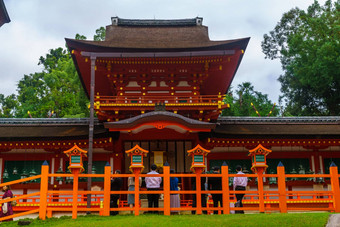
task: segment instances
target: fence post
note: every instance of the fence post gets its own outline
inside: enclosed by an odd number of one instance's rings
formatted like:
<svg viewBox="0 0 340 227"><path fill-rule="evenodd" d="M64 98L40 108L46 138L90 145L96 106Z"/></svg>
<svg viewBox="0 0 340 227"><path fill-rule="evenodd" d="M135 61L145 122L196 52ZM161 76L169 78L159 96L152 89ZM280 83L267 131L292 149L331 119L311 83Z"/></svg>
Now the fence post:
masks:
<svg viewBox="0 0 340 227"><path fill-rule="evenodd" d="M277 179L278 184L279 200L279 204L280 212L283 213L287 213L287 207L286 194L286 190L285 173L285 168L282 163L280 161L277 167L278 181Z"/></svg>
<svg viewBox="0 0 340 227"><path fill-rule="evenodd" d="M339 182L338 167L334 164L336 163L332 162L330 168L331 182L333 197L333 203L335 210L335 212L340 212L340 193Z"/></svg>
<svg viewBox="0 0 340 227"><path fill-rule="evenodd" d="M257 172L258 176L258 185L259 201L259 211L260 213L264 213L265 209L264 204L264 197L263 180L263 171L259 171Z"/></svg>
<svg viewBox="0 0 340 227"><path fill-rule="evenodd" d="M164 186L164 215L170 215L170 167L168 163L166 162L163 167L163 171L164 177L163 176Z"/></svg>
<svg viewBox="0 0 340 227"><path fill-rule="evenodd" d="M111 167L108 161L105 166L104 175L104 190L103 207L104 211L103 212L103 216L109 216L110 214L110 195L111 171Z"/></svg>
<svg viewBox="0 0 340 227"><path fill-rule="evenodd" d="M46 160L45 160L41 168L41 174L40 193L40 200L39 213L39 217L41 220L45 220L46 218L47 202L48 184L48 178L49 166Z"/></svg>
<svg viewBox="0 0 340 227"><path fill-rule="evenodd" d="M76 168L74 168L72 169L73 179L73 190L72 207L72 219L76 219L77 217L77 212L78 194L78 185L79 173L80 169Z"/></svg>
<svg viewBox="0 0 340 227"><path fill-rule="evenodd" d="M140 184L139 175L141 171L141 168L135 168L134 167L133 172L135 174L134 178L135 176L135 206L134 208L135 216L139 216L139 212L140 208L139 209L140 199L139 197L140 193L140 186L139 188Z"/></svg>
<svg viewBox="0 0 340 227"><path fill-rule="evenodd" d="M202 213L202 200L201 193L202 195L201 186L201 174L203 170L202 168L195 168L196 176L196 214L201 215Z"/></svg>
<svg viewBox="0 0 340 227"><path fill-rule="evenodd" d="M229 178L228 167L225 161L222 165L222 187L223 209L223 214L230 214L230 202L229 185Z"/></svg>

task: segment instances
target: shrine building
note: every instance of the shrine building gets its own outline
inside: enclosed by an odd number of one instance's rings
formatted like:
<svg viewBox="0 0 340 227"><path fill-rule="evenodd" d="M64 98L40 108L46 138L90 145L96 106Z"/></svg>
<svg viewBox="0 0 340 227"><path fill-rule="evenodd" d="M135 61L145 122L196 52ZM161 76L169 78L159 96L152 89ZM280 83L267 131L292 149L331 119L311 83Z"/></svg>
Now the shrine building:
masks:
<svg viewBox="0 0 340 227"><path fill-rule="evenodd" d="M208 34L208 27L203 25L203 18L199 17L179 20L135 20L113 17L106 29L106 41L97 41L65 39L85 91L90 99L91 87L91 74L94 74L94 106L96 117L94 124L93 157L93 170L101 174L107 161L113 169L121 169L123 173L129 173L130 158L124 152L137 145L150 152L144 159L145 168L144 172L148 172L151 164L155 163L161 168L166 161L178 173L189 173L191 164L187 151L198 145L211 151L206 158L207 170L214 166L221 166L224 161L228 164L231 172L235 172L235 166L239 164L249 171L251 164L248 151L260 145L273 151L267 156L268 172L275 171L279 160L286 166L287 173L306 172L327 173L331 160L340 166L340 117L220 117L221 111L231 105L225 102L225 95L239 67L248 67L241 62L250 38L240 38L229 40L211 41ZM59 171L65 172L68 162L63 152L75 144L84 149L88 148L89 138L89 119L32 119L0 119L0 168L2 181L10 181L24 176L37 174L43 161L48 160L52 173ZM288 182L289 187L304 187L306 182ZM59 187L69 187L64 183L60 184L53 178L50 184ZM26 192L35 186L33 182L30 186L22 186Z"/></svg>

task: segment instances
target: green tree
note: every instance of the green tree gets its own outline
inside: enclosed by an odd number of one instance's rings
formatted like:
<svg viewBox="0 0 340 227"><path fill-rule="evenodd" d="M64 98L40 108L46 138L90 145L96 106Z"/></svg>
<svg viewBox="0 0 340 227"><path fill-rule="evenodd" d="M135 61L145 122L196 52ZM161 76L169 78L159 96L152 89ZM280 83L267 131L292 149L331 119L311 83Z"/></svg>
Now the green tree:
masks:
<svg viewBox="0 0 340 227"><path fill-rule="evenodd" d="M286 105L285 111L297 116L308 115L340 115L340 12L340 1L336 0L333 4L331 0L327 0L323 7L316 1L305 11L298 8L293 9L283 15L280 21L272 31L264 35L264 39L262 43L262 50L266 57L270 59L280 59L284 73L279 78L283 95L280 99L285 101Z"/></svg>
<svg viewBox="0 0 340 227"><path fill-rule="evenodd" d="M40 72L23 76L25 77L18 82L18 98L19 104L17 111L17 117L28 117L28 110L33 117L41 118L49 116L52 111L53 111L55 117L61 117L82 114L84 118L88 113L87 103L88 101L83 90L72 60L65 50L65 56L60 57L56 62L50 61L44 61L49 63L42 73ZM48 59L54 50L51 50L50 53L39 59Z"/></svg>
<svg viewBox="0 0 340 227"><path fill-rule="evenodd" d="M30 116L35 118L56 117L76 117L76 118L89 116L89 112L88 105L89 101L85 94L69 52L67 49L61 47L50 50L46 55L39 58L38 65L42 65L44 70L24 76L18 83L17 87L18 95L13 94L6 97L0 93L0 117L13 117L24 118ZM105 40L105 29L102 27L96 30L95 40ZM79 40L86 40L85 36L76 33L75 38Z"/></svg>
<svg viewBox="0 0 340 227"><path fill-rule="evenodd" d="M80 40L85 40L88 38L86 36L82 35L81 35L77 33L75 37L75 39Z"/></svg>
<svg viewBox="0 0 340 227"><path fill-rule="evenodd" d="M28 111L33 118L56 117L76 117L76 118L88 116L89 115L88 104L88 100L83 89L69 52L65 49L60 47L55 49L51 49L45 56L40 56L38 64L43 66L43 71L24 76L19 82L17 90L18 94L17 99L18 103L15 116L18 117L28 117ZM86 37L82 35L76 34L76 39L85 41Z"/></svg>
<svg viewBox="0 0 340 227"><path fill-rule="evenodd" d="M225 102L230 104L230 108L226 109L222 111L222 116L268 116L271 110L270 116L276 116L279 114L279 110L276 105L273 109L274 104L268 99L268 95L264 94L260 92L254 91L254 87L252 86L250 82L245 82L237 86L236 95L235 97L233 94L232 88L230 88L224 101Z"/></svg>
<svg viewBox="0 0 340 227"><path fill-rule="evenodd" d="M38 65L42 65L44 66L44 70L48 72L52 72L52 70L57 68L58 66L59 60L61 60L61 62L65 60L68 60L69 56L68 55L67 50L64 49L60 47L55 49L50 49L49 52L45 57L41 56L39 59Z"/></svg>
<svg viewBox="0 0 340 227"><path fill-rule="evenodd" d="M15 117L15 113L17 106L17 100L15 95L13 94L5 97L3 94L0 94L0 118L11 118Z"/></svg>
<svg viewBox="0 0 340 227"><path fill-rule="evenodd" d="M93 38L95 42L96 41L105 41L106 31L104 27L100 27L100 28L96 30L96 33Z"/></svg>

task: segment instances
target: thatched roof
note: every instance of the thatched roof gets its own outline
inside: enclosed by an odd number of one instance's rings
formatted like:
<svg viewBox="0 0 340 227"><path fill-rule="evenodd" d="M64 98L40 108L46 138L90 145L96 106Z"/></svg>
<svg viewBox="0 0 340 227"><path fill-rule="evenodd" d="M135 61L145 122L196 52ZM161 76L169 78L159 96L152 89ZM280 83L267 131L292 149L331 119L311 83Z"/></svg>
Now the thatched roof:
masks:
<svg viewBox="0 0 340 227"><path fill-rule="evenodd" d="M209 48L229 44L240 43L239 49L245 49L245 48L250 38L232 40L214 41L210 41L208 33L208 27L202 25L202 18L198 18L178 20L131 20L116 17L112 18L113 24L106 26L106 36L105 41L74 40L70 39L66 40L69 46L87 45L99 47L112 48L143 49L175 49L200 48Z"/></svg>

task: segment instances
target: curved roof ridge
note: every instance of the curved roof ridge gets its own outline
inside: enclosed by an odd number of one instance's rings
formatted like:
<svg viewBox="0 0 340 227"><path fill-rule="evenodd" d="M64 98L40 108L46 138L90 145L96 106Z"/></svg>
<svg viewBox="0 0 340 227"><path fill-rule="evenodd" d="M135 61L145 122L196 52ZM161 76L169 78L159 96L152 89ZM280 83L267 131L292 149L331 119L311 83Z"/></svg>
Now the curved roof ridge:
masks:
<svg viewBox="0 0 340 227"><path fill-rule="evenodd" d="M167 111L151 111L153 112L148 112L137 116L119 121L115 122L108 122L111 124L125 124L133 122L143 118L153 117L159 115L161 115L169 117L174 117L182 120L186 122L191 124L208 125L214 125L214 123L205 122L189 118L186 117L179 114L177 114Z"/></svg>
<svg viewBox="0 0 340 227"><path fill-rule="evenodd" d="M148 26L146 27L153 26L159 27L166 26L193 26L202 25L203 18L201 17L192 18L184 19L127 19L116 17L111 17L112 25L121 26L130 26L134 27L139 26L137 27L144 26Z"/></svg>

